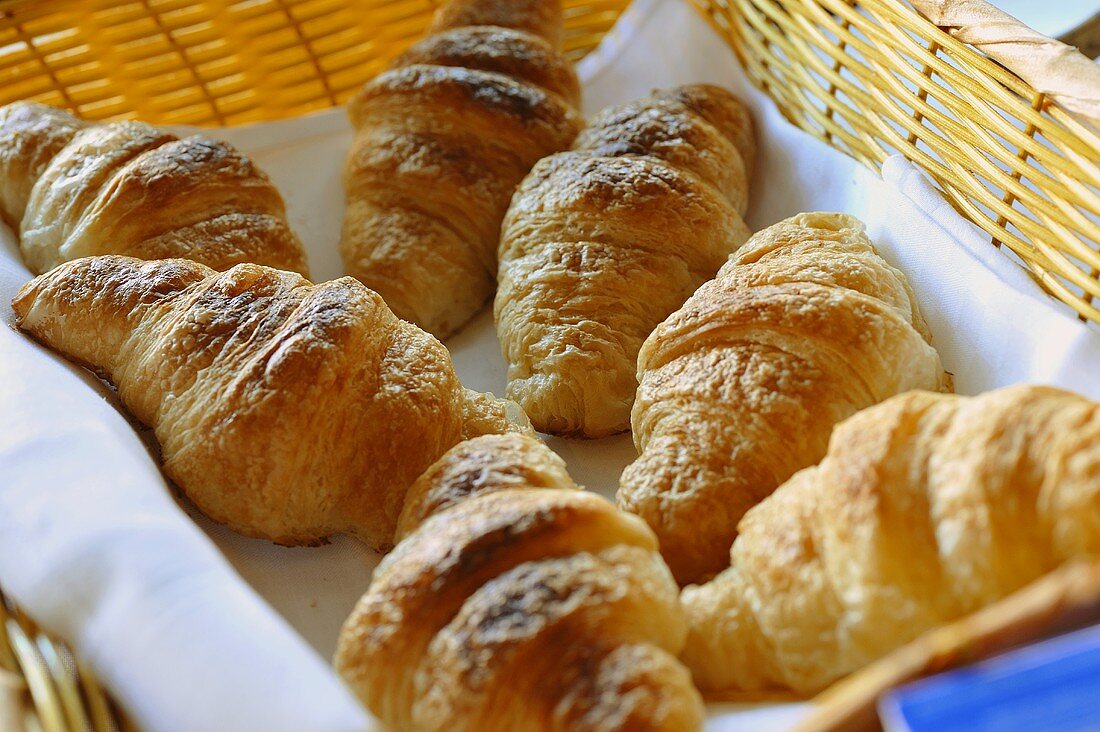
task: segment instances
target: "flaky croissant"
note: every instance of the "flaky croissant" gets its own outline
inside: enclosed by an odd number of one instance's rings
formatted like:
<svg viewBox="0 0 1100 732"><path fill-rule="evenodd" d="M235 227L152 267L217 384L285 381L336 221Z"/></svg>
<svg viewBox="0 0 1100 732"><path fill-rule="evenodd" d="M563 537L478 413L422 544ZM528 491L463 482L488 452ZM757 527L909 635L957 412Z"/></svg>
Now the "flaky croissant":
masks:
<svg viewBox="0 0 1100 732"><path fill-rule="evenodd" d="M603 498L577 489L559 457L533 438L514 434L487 436L458 444L413 484L399 527L400 543L378 566L370 587L342 628L334 664L350 687L392 730L693 730L702 726L702 702L687 672L675 658L686 633L675 583L657 552L655 537L641 521L617 510Z"/></svg>
<svg viewBox="0 0 1100 732"><path fill-rule="evenodd" d="M747 203L748 173L755 155L751 121L743 105L725 89L692 84L601 112L578 138L574 150L541 160L519 187L505 219L500 242L499 287L495 302L497 328L508 369L507 395L521 404L539 431L600 437L627 429L636 386L637 351L652 329L716 271L750 234L741 217Z"/></svg>
<svg viewBox="0 0 1100 732"><path fill-rule="evenodd" d="M12 303L19 327L50 348L97 371L117 387L119 398L138 420L152 427L160 444L165 472L206 515L240 532L286 544L313 544L338 531L358 536L376 548L389 547L408 488L424 469L464 436L511 429L503 404L462 389L445 348L431 336L396 318L375 294L350 277L314 285L297 274L244 263L222 273L186 259L149 261L110 255L68 262L26 284Z"/></svg>
<svg viewBox="0 0 1100 732"><path fill-rule="evenodd" d="M643 517L657 533L665 557L680 583L703 580L725 567L741 516L791 475L823 457L833 425L861 409L909 389L945 390L949 384L904 275L878 256L858 219L840 214L801 214L759 232L705 285L651 334L640 350L638 365L640 385L632 416L634 440L641 456L623 472L617 499L620 506Z"/></svg>
<svg viewBox="0 0 1100 732"><path fill-rule="evenodd" d="M382 295L394 312L443 339L467 322L490 299L495 285L496 253L501 222L516 185L540 157L568 147L583 123L575 108L580 90L573 69L560 53L562 18L558 0L452 0L440 9L427 37L396 60L391 68L368 83L348 106L357 133L343 172L347 204L340 249L348 272Z"/></svg>
<svg viewBox="0 0 1100 732"><path fill-rule="evenodd" d="M725 692L788 688L807 695L938 625L966 615L1012 593L1072 557L1100 553L1100 406L1078 395L1047 387L1017 386L970 398L913 391L861 412L837 426L821 464L799 472L743 518L731 555L733 565L708 584L686 588L682 597L692 627L684 658L702 689Z"/></svg>
<svg viewBox="0 0 1100 732"><path fill-rule="evenodd" d="M306 258L300 242L287 223L283 199L264 173L229 145L198 135L183 138L141 122L87 123L64 111L31 102L16 102L0 109L0 217L18 233L23 260L34 273L42 273L63 262L91 255L120 254L146 259L185 257L222 271L241 262L253 262L306 274Z"/></svg>

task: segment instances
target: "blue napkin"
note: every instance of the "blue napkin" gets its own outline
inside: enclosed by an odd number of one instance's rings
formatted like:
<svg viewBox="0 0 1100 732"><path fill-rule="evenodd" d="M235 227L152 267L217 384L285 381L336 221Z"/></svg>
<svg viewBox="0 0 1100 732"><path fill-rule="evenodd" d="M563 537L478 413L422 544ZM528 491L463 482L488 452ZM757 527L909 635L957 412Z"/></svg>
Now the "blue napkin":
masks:
<svg viewBox="0 0 1100 732"><path fill-rule="evenodd" d="M966 731L1001 732L1047 730L1071 731L1100 730L1100 624L1016 650L971 666L947 672L902 686L884 696L879 702L879 711L887 732L941 732Z"/></svg>

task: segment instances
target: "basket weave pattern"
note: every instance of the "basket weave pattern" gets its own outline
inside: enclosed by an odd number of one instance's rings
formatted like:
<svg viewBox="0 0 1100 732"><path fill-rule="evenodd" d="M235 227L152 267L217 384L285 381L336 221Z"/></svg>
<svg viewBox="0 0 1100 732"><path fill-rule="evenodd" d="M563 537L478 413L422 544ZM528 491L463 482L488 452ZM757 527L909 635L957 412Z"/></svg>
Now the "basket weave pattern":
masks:
<svg viewBox="0 0 1100 732"><path fill-rule="evenodd" d="M161 124L235 124L293 116L341 104L423 33L439 0L54 0L0 0L0 105L26 98L69 109L88 119L137 118ZM596 45L630 0L567 0L565 47L569 57L578 58Z"/></svg>
<svg viewBox="0 0 1100 732"><path fill-rule="evenodd" d="M1097 131L1074 118L1003 67L928 22L898 0L692 0L736 50L749 77L773 98L789 121L875 169L890 155L898 151L929 173L955 208L990 234L994 244L1010 251L1049 292L1084 316L1100 323L1100 140Z"/></svg>
<svg viewBox="0 0 1100 732"><path fill-rule="evenodd" d="M40 730L44 732L117 732L122 728L112 707L90 672L76 659L65 645L55 642L23 614L10 605L0 592L0 730Z"/></svg>
<svg viewBox="0 0 1100 732"><path fill-rule="evenodd" d="M931 174L950 202L1028 268L1044 287L1083 316L1100 322L1100 137L1001 66L929 23L899 0L693 0L738 53L750 77L773 98L791 122L873 167L898 150ZM438 0L55 0L0 0L0 104L27 98L67 108L91 119L134 117L162 124L232 124L294 116L342 103L422 33ZM596 45L629 0L566 0L566 51L576 59Z"/></svg>

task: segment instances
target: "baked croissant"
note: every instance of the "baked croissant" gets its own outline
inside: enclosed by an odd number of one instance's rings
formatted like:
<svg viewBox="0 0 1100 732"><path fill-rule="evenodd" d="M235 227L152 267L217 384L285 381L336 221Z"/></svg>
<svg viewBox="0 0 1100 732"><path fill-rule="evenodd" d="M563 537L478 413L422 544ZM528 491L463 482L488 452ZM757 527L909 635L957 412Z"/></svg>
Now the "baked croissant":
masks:
<svg viewBox="0 0 1100 732"><path fill-rule="evenodd" d="M223 273L186 259L148 261L109 255L68 262L26 284L12 303L19 327L50 348L97 371L117 387L120 400L139 421L153 428L161 448L165 472L206 515L240 532L290 545L319 543L334 532L350 532L376 548L389 547L408 487L424 469L464 436L511 429L505 407L483 395L469 394L459 384L446 349L428 334L396 318L378 296L350 277L315 285L296 274L252 264L240 264Z"/></svg>
<svg viewBox="0 0 1100 732"><path fill-rule="evenodd" d="M798 470L818 461L824 454L833 425L865 407L909 389L947 390L949 383L904 275L877 255L859 220L842 214L812 213L792 217L754 235L717 274L652 333L640 350L638 366L640 385L632 416L634 440L641 455L623 473L617 498L620 507L642 516L658 534L663 555L680 583L703 580L726 567L738 520L752 507Z"/></svg>
<svg viewBox="0 0 1100 732"><path fill-rule="evenodd" d="M747 180L755 153L751 121L743 105L728 92L715 86L693 85L657 93L649 98L602 111L578 138L573 151L542 159L520 185L503 224L500 247L499 286L495 302L497 328L508 369L507 396L519 402L540 432L598 437L626 430L637 384L635 375L638 349L651 330L715 272L750 234L741 217L747 203Z"/></svg>
<svg viewBox="0 0 1100 732"><path fill-rule="evenodd" d="M335 665L349 686L392 730L694 730L702 726L702 701L676 656L682 646L685 630L674 581L658 555L655 537L639 519L618 511L603 498L577 489L560 459L534 438L514 434L486 436L457 445L430 468L412 487L399 526L400 542L376 570L370 587L346 622L339 638Z"/></svg>
<svg viewBox="0 0 1100 732"><path fill-rule="evenodd" d="M395 313L445 339L481 309L494 290L500 225L515 187L539 158L568 147L583 123L576 110L580 87L570 63L560 54L562 18L559 0L453 0L440 8L428 36L395 61L391 68L368 83L349 105L349 114L357 133L343 172L347 204L340 247L347 272L381 294Z"/></svg>
<svg viewBox="0 0 1100 732"><path fill-rule="evenodd" d="M971 398L921 392L910 392L863 411L837 426L821 464L799 472L743 518L731 555L733 565L708 584L686 588L681 596L691 622L690 638L683 656L703 690L728 692L788 688L808 695L932 628L965 615L1006 596L1075 556L1100 553L1100 406L1075 394L1047 387L1015 386Z"/></svg>
<svg viewBox="0 0 1100 732"><path fill-rule="evenodd" d="M17 102L0 108L0 218L18 232L23 260L34 273L42 273L66 261L92 255L121 254L146 259L185 257L222 271L241 262L253 262L306 274L306 259L302 245L287 223L283 199L267 177L247 158L227 144L196 135L183 138L141 122L87 123L64 111L31 102Z"/></svg>

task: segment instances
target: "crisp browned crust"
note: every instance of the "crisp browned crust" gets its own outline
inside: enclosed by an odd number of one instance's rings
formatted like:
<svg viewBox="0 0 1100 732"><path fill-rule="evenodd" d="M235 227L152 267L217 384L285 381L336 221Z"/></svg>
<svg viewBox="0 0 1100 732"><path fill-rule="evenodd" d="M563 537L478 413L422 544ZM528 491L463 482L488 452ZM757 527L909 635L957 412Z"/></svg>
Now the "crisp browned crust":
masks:
<svg viewBox="0 0 1100 732"><path fill-rule="evenodd" d="M970 398L920 391L909 392L862 411L836 426L821 464L799 472L743 518L731 554L732 566L706 585L686 588L682 598L692 626L684 656L701 688L710 691L788 689L811 694L925 632L1002 599L1072 558L1100 554L1100 406L1078 395L1047 387L1015 386Z"/></svg>
<svg viewBox="0 0 1100 732"><path fill-rule="evenodd" d="M559 0L449 0L440 8L429 30L430 34L457 28L476 26L494 26L523 31L542 38L555 48L560 48L563 28L563 19Z"/></svg>
<svg viewBox="0 0 1100 732"><path fill-rule="evenodd" d="M420 476L408 491L395 537L399 541L414 530L429 516L457 504L474 495L512 488L576 488L562 459L535 440L501 434L461 442Z"/></svg>
<svg viewBox="0 0 1100 732"><path fill-rule="evenodd" d="M711 124L725 137L730 140L739 153L745 168L746 176L751 179L755 163L757 147L753 122L747 107L736 98L720 87L707 84L688 84L655 93L655 100L681 104Z"/></svg>
<svg viewBox="0 0 1100 732"><path fill-rule="evenodd" d="M181 139L168 132L136 121L89 125L64 112L31 102L17 102L0 110L0 210L4 219L19 230L21 251L28 267L38 274L71 259L102 254L122 254L148 259L185 257L222 271L239 263L252 262L301 273L307 272L304 250L287 223L283 199L267 177L250 160L226 144L197 135Z"/></svg>
<svg viewBox="0 0 1100 732"><path fill-rule="evenodd" d="M632 417L635 441L641 454L623 473L618 499L621 506L645 518L660 537L662 551L679 582L701 581L725 568L740 517L796 471L823 457L832 426L855 412L910 388L947 389L947 380L904 276L876 254L859 220L840 214L814 213L796 216L758 233L707 283L653 331L641 348L638 360L640 385Z"/></svg>
<svg viewBox="0 0 1100 732"><path fill-rule="evenodd" d="M67 145L74 135L85 127L86 123L65 111L32 102L17 102L0 108L0 217L17 232L35 183L52 159Z"/></svg>
<svg viewBox="0 0 1100 732"><path fill-rule="evenodd" d="M655 538L640 520L620 512L601 497L578 490L558 457L532 437L512 434L483 437L459 444L432 466L413 486L400 526L404 537L376 570L372 583L341 631L335 665L351 689L391 728L406 730L484 729L611 730L696 730L702 723L702 702L683 666L676 659L686 630L675 584L657 552Z"/></svg>
<svg viewBox="0 0 1100 732"><path fill-rule="evenodd" d="M493 296L500 225L516 185L539 158L568 147L583 124L576 106L579 86L571 66L561 54L554 27L560 27L561 12L557 2L453 1L443 6L429 35L394 62L391 68L368 83L348 107L357 135L346 162L344 178L347 204L340 249L347 271L381 294L398 315L444 339L467 322Z"/></svg>
<svg viewBox="0 0 1100 732"><path fill-rule="evenodd" d="M630 156L647 156L660 159L678 169L692 173L712 185L733 202L738 212L743 214L747 203L747 189L743 166L735 148L710 125L703 125L700 117L686 114L675 106L650 99L609 109L594 118L592 124L576 139L575 148L597 156L611 157Z"/></svg>
<svg viewBox="0 0 1100 732"><path fill-rule="evenodd" d="M391 545L407 489L424 469L466 434L511 429L503 405L461 388L445 348L428 334L396 318L377 295L350 277L314 285L297 274L244 263L222 273L188 260L143 261L122 256L100 256L68 262L25 285L13 303L19 326L49 347L101 373L116 386L122 403L142 422L152 427L161 446L165 472L204 513L240 532L286 544L313 544L336 532L353 533L378 549Z"/></svg>
<svg viewBox="0 0 1100 732"><path fill-rule="evenodd" d="M638 349L654 327L715 272L750 234L740 215L747 203L747 166L754 151L678 99L694 99L701 110L743 107L729 92L716 87L691 86L602 111L578 137L572 150L539 161L517 190L502 229L495 316L504 355L509 365L508 396L521 404L539 431L596 438L627 429L637 384L635 375ZM742 117L751 141L751 123Z"/></svg>
<svg viewBox="0 0 1100 732"><path fill-rule="evenodd" d="M395 59L390 68L427 64L492 72L540 87L559 96L575 107L579 105L580 91L579 82L571 64L548 42L529 33L495 26L479 27L475 26L440 32L426 37Z"/></svg>

